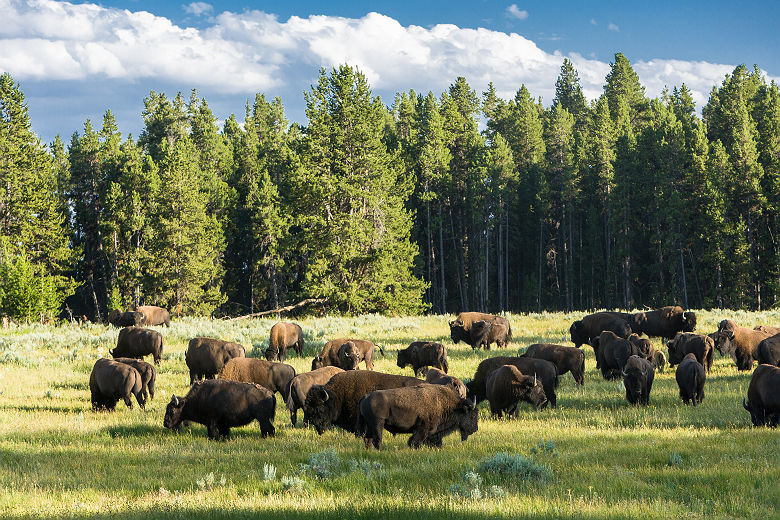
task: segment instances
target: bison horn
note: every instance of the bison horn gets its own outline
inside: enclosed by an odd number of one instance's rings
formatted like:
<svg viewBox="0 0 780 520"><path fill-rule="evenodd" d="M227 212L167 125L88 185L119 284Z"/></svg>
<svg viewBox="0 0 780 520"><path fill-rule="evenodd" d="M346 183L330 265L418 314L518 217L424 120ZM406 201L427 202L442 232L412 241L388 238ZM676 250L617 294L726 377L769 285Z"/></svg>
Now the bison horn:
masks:
<svg viewBox="0 0 780 520"><path fill-rule="evenodd" d="M621 373L623 377L625 377L629 375L623 370L621 370Z"/></svg>
<svg viewBox="0 0 780 520"><path fill-rule="evenodd" d="M745 399L743 397L743 406L745 409L746 410L750 411L750 409L747 404Z"/></svg>
<svg viewBox="0 0 780 520"><path fill-rule="evenodd" d="M179 402L179 398L177 396L173 395L171 401L174 406L178 406Z"/></svg>
<svg viewBox="0 0 780 520"><path fill-rule="evenodd" d="M534 385L536 385L537 379L536 372L534 375Z"/></svg>

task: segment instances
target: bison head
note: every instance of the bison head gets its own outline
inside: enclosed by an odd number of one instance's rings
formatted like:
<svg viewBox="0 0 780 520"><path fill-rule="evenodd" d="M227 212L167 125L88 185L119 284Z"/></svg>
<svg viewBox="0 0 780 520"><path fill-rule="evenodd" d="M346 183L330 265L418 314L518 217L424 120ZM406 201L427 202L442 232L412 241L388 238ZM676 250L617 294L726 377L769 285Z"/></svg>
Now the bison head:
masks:
<svg viewBox="0 0 780 520"><path fill-rule="evenodd" d="M478 431L478 410L476 406L476 397L469 399L462 399L458 408L460 414L458 428L461 435L461 440L464 441L468 439L468 437Z"/></svg>
<svg viewBox="0 0 780 520"><path fill-rule="evenodd" d="M109 314L107 319L109 323L116 326L118 323L122 313L123 312L118 309L113 309Z"/></svg>
<svg viewBox="0 0 780 520"><path fill-rule="evenodd" d="M345 370L358 370L358 365L362 358L360 351L352 341L348 341L341 346L338 351L338 356L340 367Z"/></svg>
<svg viewBox="0 0 780 520"><path fill-rule="evenodd" d="M407 365L411 364L410 353L408 348L403 350L398 351L397 364L398 367L404 369Z"/></svg>
<svg viewBox="0 0 780 520"><path fill-rule="evenodd" d="M666 363L666 357L662 351L655 351L653 358L651 361L655 369L662 373L664 370Z"/></svg>
<svg viewBox="0 0 780 520"><path fill-rule="evenodd" d="M321 356L316 356L312 361L312 366L311 370L315 370L323 367L327 365L325 365Z"/></svg>
<svg viewBox="0 0 780 520"><path fill-rule="evenodd" d="M759 406L755 405L749 401L746 401L743 397L743 407L749 412L751 416L751 420L754 426L763 426L767 422L764 409Z"/></svg>
<svg viewBox="0 0 780 520"><path fill-rule="evenodd" d="M167 406L163 424L166 428L178 430L182 422L181 418L183 409L185 404L184 400L174 395L173 395L171 400Z"/></svg>
<svg viewBox="0 0 780 520"><path fill-rule="evenodd" d="M456 320L449 323L450 328L451 332L451 337L452 341L456 344L460 341L469 342L470 338L469 333L466 329L464 323L458 320Z"/></svg>
<svg viewBox="0 0 780 520"><path fill-rule="evenodd" d="M521 400L529 403L537 410L548 401L544 392L541 381L534 375L533 377L529 376L522 376L519 381L513 381L511 385L518 387L521 393Z"/></svg>
<svg viewBox="0 0 780 520"><path fill-rule="evenodd" d="M273 346L270 346L265 350L264 355L267 361L275 362L279 360L278 353L279 355L279 349Z"/></svg>
<svg viewBox="0 0 780 520"><path fill-rule="evenodd" d="M304 403L304 424L310 424L314 427L318 434L322 435L331 426L333 421L337 415L338 408L334 394L323 385L313 385L307 393Z"/></svg>
<svg viewBox="0 0 780 520"><path fill-rule="evenodd" d="M682 326L683 332L694 332L696 329L696 316L695 312L684 312L682 316Z"/></svg>

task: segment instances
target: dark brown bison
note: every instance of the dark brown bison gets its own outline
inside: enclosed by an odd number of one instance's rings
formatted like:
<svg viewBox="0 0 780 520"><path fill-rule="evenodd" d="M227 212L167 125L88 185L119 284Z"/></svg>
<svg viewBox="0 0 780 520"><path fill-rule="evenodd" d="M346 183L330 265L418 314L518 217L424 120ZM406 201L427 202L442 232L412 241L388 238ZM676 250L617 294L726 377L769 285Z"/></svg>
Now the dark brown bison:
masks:
<svg viewBox="0 0 780 520"><path fill-rule="evenodd" d="M632 333L627 339L635 345L639 356L649 361L656 371L663 372L666 364L666 356L660 351L655 349L651 341L636 334Z"/></svg>
<svg viewBox="0 0 780 520"><path fill-rule="evenodd" d="M706 375L704 367L698 360L694 353L690 352L684 356L678 366L675 375L679 390L680 397L686 405L690 402L695 406L704 400L704 387L706 379Z"/></svg>
<svg viewBox="0 0 780 520"><path fill-rule="evenodd" d="M270 332L269 345L265 352L265 356L268 361L285 361L287 349L292 347L298 353L299 358L303 356L304 343L302 330L300 326L294 323L278 322L272 326Z"/></svg>
<svg viewBox="0 0 780 520"><path fill-rule="evenodd" d="M449 323L452 341L456 344L460 341L464 341L470 345L475 349L479 347L480 343L473 342L488 338L480 338L481 334L472 335L472 326L475 321L485 321L500 324L491 334L496 338L500 338L501 342L498 346L505 346L512 338L511 326L509 322L506 318L489 314L476 312L461 312L457 318ZM494 338L491 342L498 342ZM486 344L486 348L489 348L489 344ZM490 335L489 330L486 334Z"/></svg>
<svg viewBox="0 0 780 520"><path fill-rule="evenodd" d="M234 357L227 362L219 373L219 379L253 383L259 384L273 392L279 392L285 402L287 401L290 381L295 377L296 373L293 367L284 363L274 362L253 358L239 357Z"/></svg>
<svg viewBox="0 0 780 520"><path fill-rule="evenodd" d="M435 367L447 373L449 368L446 347L440 343L428 341L414 341L405 349L398 351L397 366L403 369L410 364L414 372L415 376L419 376L424 367Z"/></svg>
<svg viewBox="0 0 780 520"><path fill-rule="evenodd" d="M533 406L535 411L546 403L547 399L540 380L536 376L523 375L515 365L503 365L492 372L488 377L486 384L486 394L489 402L492 415L500 418L504 412L510 415L518 416L518 406L520 401L528 402Z"/></svg>
<svg viewBox="0 0 780 520"><path fill-rule="evenodd" d="M163 349L163 336L158 332L153 330L137 327L127 327L120 330L115 348L109 351L112 357L142 358L147 355L152 355L155 364L159 364Z"/></svg>
<svg viewBox="0 0 780 520"><path fill-rule="evenodd" d="M190 384L203 378L212 379L216 377L228 361L234 358L241 358L246 357L245 349L241 344L213 338L196 337L190 340L185 355L185 359L190 375Z"/></svg>
<svg viewBox="0 0 780 520"><path fill-rule="evenodd" d="M512 365L517 367L523 375L536 376L540 380L547 400L542 406L543 409L549 403L552 407L556 407L556 395L555 390L558 386L559 380L556 366L547 360L524 357L517 357L499 356L485 359L478 365L473 380L465 384L470 395L476 397L478 403L487 398L486 385L489 375L495 370L504 365Z"/></svg>
<svg viewBox="0 0 780 520"><path fill-rule="evenodd" d="M626 362L621 372L626 393L626 399L632 404L637 404L645 405L649 404L649 396L654 378L654 370L649 361L637 355L631 355Z"/></svg>
<svg viewBox="0 0 780 520"><path fill-rule="evenodd" d="M92 407L96 411L103 408L113 412L119 399L123 399L128 408L132 408L131 396L135 396L140 407L144 408L145 402L142 390L142 378L136 369L129 365L104 358L96 360L91 373L89 383Z"/></svg>
<svg viewBox="0 0 780 520"><path fill-rule="evenodd" d="M780 366L780 334L776 334L761 341L758 345L756 351L757 360L759 364L767 364L776 366Z"/></svg>
<svg viewBox="0 0 780 520"><path fill-rule="evenodd" d="M297 375L290 381L286 405L290 413L290 418L294 427L297 423L297 411L302 408L303 410L307 392L313 385L325 385L335 374L345 372L340 367L328 366Z"/></svg>
<svg viewBox="0 0 780 520"><path fill-rule="evenodd" d="M447 386L451 388L459 397L466 398L467 394L466 386L464 384L459 378L445 374L444 372L436 368L430 368L426 376L425 381L432 384Z"/></svg>
<svg viewBox="0 0 780 520"><path fill-rule="evenodd" d="M423 384L421 380L411 377L387 374L373 371L347 371L335 375L324 385L315 385L310 388L304 402L304 422L313 426L320 435L333 425L354 433L359 412L358 403L362 396L372 391Z"/></svg>
<svg viewBox="0 0 780 520"><path fill-rule="evenodd" d="M377 449L381 449L383 433L384 429L394 434L403 433L412 433L407 446L418 449L422 444L441 448L443 437L456 430L460 432L462 442L478 430L478 412L474 401L461 398L448 389L438 385L423 383L417 386L374 391L362 397L359 402L359 416L356 428L357 433L363 435L366 449L372 444Z"/></svg>
<svg viewBox="0 0 780 520"><path fill-rule="evenodd" d="M594 344L594 351L596 351L597 365L601 370L604 379L615 379L620 377L623 368L629 357L633 355L637 355L641 357L641 347L627 339L619 337L610 331L603 331L598 338L592 340Z"/></svg>
<svg viewBox="0 0 780 520"><path fill-rule="evenodd" d="M340 346L338 352L339 367L345 370L359 370L359 364L363 359L361 350L352 341L348 341Z"/></svg>
<svg viewBox="0 0 780 520"><path fill-rule="evenodd" d="M373 370L374 365L373 361L375 353L375 348L379 348L383 357L385 353L382 347L366 340L362 340L341 338L337 338L326 343L318 356L313 359L312 364L312 371L325 366L336 366L341 368L338 353L341 346L348 342L352 342L359 350L368 370Z"/></svg>
<svg viewBox="0 0 780 520"><path fill-rule="evenodd" d="M598 312L587 315L581 320L573 322L569 330L571 339L578 349L584 344L590 344L592 339L598 337L602 331L608 330L620 337L626 338L632 333L631 324L622 316L627 313L602 312Z"/></svg>
<svg viewBox="0 0 780 520"><path fill-rule="evenodd" d="M472 322L470 333L470 344L473 349L477 349L483 347L489 351L491 343L496 343L498 347L506 347L511 338L511 332L507 323L496 320L480 320Z"/></svg>
<svg viewBox="0 0 780 520"><path fill-rule="evenodd" d="M161 307L149 305L135 307L135 311L143 313L145 319L144 324L149 326L164 325L169 328L171 320L169 311Z"/></svg>
<svg viewBox="0 0 780 520"><path fill-rule="evenodd" d="M556 366L559 376L570 371L577 384L584 385L585 361L585 356L583 351L578 348L552 344L531 344L521 356L539 359L543 359L551 362Z"/></svg>
<svg viewBox="0 0 780 520"><path fill-rule="evenodd" d="M699 362L710 372L713 363L715 347L711 337L692 333L678 333L673 340L667 342L667 346L669 355L668 361L670 367L679 364L688 353L693 353Z"/></svg>
<svg viewBox="0 0 780 520"><path fill-rule="evenodd" d="M643 333L649 336L662 337L671 340L679 332L693 332L696 328L696 316L694 312L690 311L684 311L680 306L667 306L652 311L636 312L630 325L634 332Z"/></svg>
<svg viewBox="0 0 780 520"><path fill-rule="evenodd" d="M135 311L130 311L124 312L118 309L113 309L108 316L108 322L113 325L118 327L139 326L143 325L145 320L143 313Z"/></svg>
<svg viewBox="0 0 780 520"><path fill-rule="evenodd" d="M139 359L121 357L119 358L115 358L114 361L130 365L138 371L142 380L142 393L145 401L154 398L154 393L156 378L156 371L153 365Z"/></svg>
<svg viewBox="0 0 780 520"><path fill-rule="evenodd" d="M727 320L720 321L718 332L718 338L716 346L721 355L729 355L734 361L739 371L750 370L756 357L756 351L759 343L773 335L769 332L763 331L738 326L733 320Z"/></svg>
<svg viewBox="0 0 780 520"><path fill-rule="evenodd" d="M748 390L747 401L743 400L743 406L751 415L754 426L766 426L775 427L780 421L780 368L770 365L763 364L757 366L752 375Z"/></svg>
<svg viewBox="0 0 780 520"><path fill-rule="evenodd" d="M246 425L256 419L260 425L262 437L275 436L275 429L272 423L275 417L276 399L271 391L257 384L223 380L207 380L194 383L185 397L173 396L167 407L163 423L166 428L178 430L183 421L190 421L205 425L208 431L208 437L213 440L229 439L231 427Z"/></svg>

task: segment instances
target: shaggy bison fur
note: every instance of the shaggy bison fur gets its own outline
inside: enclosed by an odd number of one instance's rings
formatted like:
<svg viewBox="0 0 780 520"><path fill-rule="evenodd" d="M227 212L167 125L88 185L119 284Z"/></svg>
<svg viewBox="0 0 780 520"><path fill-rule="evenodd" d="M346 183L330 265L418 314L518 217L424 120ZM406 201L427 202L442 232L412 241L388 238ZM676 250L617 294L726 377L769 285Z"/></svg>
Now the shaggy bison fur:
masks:
<svg viewBox="0 0 780 520"><path fill-rule="evenodd" d="M449 368L446 347L440 343L428 341L414 341L405 349L398 351L397 366L403 369L410 364L414 372L415 376L419 376L424 367L435 367L447 373Z"/></svg>
<svg viewBox="0 0 780 520"><path fill-rule="evenodd" d="M504 333L501 346L505 346L512 338L511 326L509 322L506 318L489 314L476 312L461 312L457 318L449 323L452 341L456 344L460 341L464 341L470 345L475 349L479 347L480 343L473 343L482 339L479 334L472 336L472 326L475 321L486 321L499 324L499 326L492 332L492 336L499 337L500 332ZM486 348L489 348L489 344L486 344ZM491 335L490 330L487 335ZM492 342L496 342L495 338Z"/></svg>
<svg viewBox="0 0 780 520"><path fill-rule="evenodd" d="M578 348L560 345L550 344L531 344L521 357L526 357L546 360L551 362L556 366L559 376L570 371L577 384L584 385L585 361L585 356L583 351Z"/></svg>
<svg viewBox="0 0 780 520"><path fill-rule="evenodd" d="M780 366L780 334L776 334L761 341L757 347L756 352L756 356L759 364L767 364L776 366Z"/></svg>
<svg viewBox="0 0 780 520"><path fill-rule="evenodd" d="M608 330L620 337L626 338L631 334L632 330L628 320L623 316L626 313L602 312L599 312L587 315L580 320L573 322L569 330L571 339L577 348L584 344L590 344L592 339L598 337L602 331Z"/></svg>
<svg viewBox="0 0 780 520"><path fill-rule="evenodd" d="M140 312L144 315L144 324L149 326L164 325L169 328L171 320L169 311L159 306L146 305L136 307L135 311Z"/></svg>
<svg viewBox="0 0 780 520"><path fill-rule="evenodd" d="M501 417L504 412L510 415L518 416L518 407L520 400L530 403L536 410L547 401L541 380L534 376L524 375L513 365L503 365L492 372L488 377L486 384L486 394L489 402L492 416Z"/></svg>
<svg viewBox="0 0 780 520"><path fill-rule="evenodd" d="M295 377L296 373L293 367L284 363L274 362L253 358L237 357L228 361L219 373L219 379L260 384L272 392L280 392L284 402L287 402L290 381Z"/></svg>
<svg viewBox="0 0 780 520"><path fill-rule="evenodd" d="M160 363L163 347L163 336L158 332L153 330L137 327L127 327L120 330L115 348L108 352L114 357L142 358L147 355L152 355L155 365Z"/></svg>
<svg viewBox="0 0 780 520"><path fill-rule="evenodd" d="M743 407L750 413L752 423L756 426L766 426L775 427L780 421L780 368L771 365L761 364L754 371L748 389L747 401L743 400Z"/></svg>
<svg viewBox="0 0 780 520"><path fill-rule="evenodd" d="M739 371L750 370L757 356L756 352L758 345L762 341L772 336L771 332L762 331L739 326L732 320L727 319L720 322L718 330L718 338L716 346L721 355L729 355L734 361Z"/></svg>
<svg viewBox="0 0 780 520"><path fill-rule="evenodd" d="M297 423L297 410L303 409L307 393L312 386L326 384L335 374L345 372L341 368L333 366L327 366L308 372L297 375L290 381L289 385L288 396L286 400L286 404L287 408L290 412L290 417L294 427Z"/></svg>
<svg viewBox="0 0 780 520"><path fill-rule="evenodd" d="M156 378L156 371L153 365L139 359L119 357L121 358L115 358L114 361L126 364L136 369L141 376L142 384L142 393L145 401L154 398L154 393Z"/></svg>
<svg viewBox="0 0 780 520"><path fill-rule="evenodd" d="M240 344L213 338L196 337L190 340L185 355L185 360L190 372L190 384L203 378L212 379L217 376L227 362L234 358L246 357L245 348Z"/></svg>
<svg viewBox="0 0 780 520"><path fill-rule="evenodd" d="M340 347L348 342L352 342L359 350L368 370L373 370L374 363L373 362L375 351L378 347L383 357L385 353L382 347L369 341L353 339L337 338L326 343L318 356L313 359L312 364L312 371L325 366L335 366L343 368L340 364L338 355Z"/></svg>
<svg viewBox="0 0 780 520"><path fill-rule="evenodd" d="M108 321L112 325L120 327L139 326L143 325L145 320L143 313L135 311L130 311L124 312L114 308L109 314Z"/></svg>
<svg viewBox="0 0 780 520"><path fill-rule="evenodd" d="M621 372L626 393L626 399L632 404L638 404L645 405L649 404L649 396L654 378L654 370L649 361L637 355L631 355L626 362Z"/></svg>
<svg viewBox="0 0 780 520"><path fill-rule="evenodd" d="M713 363L715 347L711 337L692 333L678 333L673 340L667 342L669 356L668 360L670 367L679 364L688 353L693 353L699 363L705 366L707 372L710 372Z"/></svg>
<svg viewBox="0 0 780 520"><path fill-rule="evenodd" d="M631 324L631 328L637 333L643 333L649 336L661 337L672 340L678 332L693 332L696 328L696 316L694 312L688 311L684 311L680 306L667 306L651 311L638 312L634 314Z"/></svg>
<svg viewBox="0 0 780 520"><path fill-rule="evenodd" d="M91 372L89 383L92 407L96 411L103 408L113 412L119 399L123 399L128 408L132 408L131 396L135 396L137 402L143 409L145 404L142 388L142 379L137 370L130 365L107 359L102 357L96 361Z"/></svg>
<svg viewBox="0 0 780 520"><path fill-rule="evenodd" d="M701 403L704 398L704 387L706 379L706 374L704 366L697 360L695 353L689 352L684 357L677 367L675 376L679 389L679 395L685 404L692 402L694 406Z"/></svg>
<svg viewBox="0 0 780 520"><path fill-rule="evenodd" d="M272 326L270 333L269 345L265 352L265 356L268 361L284 361L286 357L287 348L294 348L300 358L303 356L304 343L302 330L300 326L294 323L278 322Z"/></svg>
<svg viewBox="0 0 780 520"><path fill-rule="evenodd" d="M518 357L498 356L481 361L475 372L474 378L466 384L469 395L476 397L478 403L487 398L486 384L489 376L493 371L504 365L512 365L517 367L523 375L536 376L540 380L546 397L548 401L542 405L542 409L549 403L552 407L556 407L556 396L555 391L559 381L556 365L546 360L526 357Z"/></svg>
<svg viewBox="0 0 780 520"><path fill-rule="evenodd" d="M459 378L445 374L444 372L436 368L430 368L427 374L425 381L428 383L446 386L450 387L459 397L466 398L467 394L466 386L464 384Z"/></svg>

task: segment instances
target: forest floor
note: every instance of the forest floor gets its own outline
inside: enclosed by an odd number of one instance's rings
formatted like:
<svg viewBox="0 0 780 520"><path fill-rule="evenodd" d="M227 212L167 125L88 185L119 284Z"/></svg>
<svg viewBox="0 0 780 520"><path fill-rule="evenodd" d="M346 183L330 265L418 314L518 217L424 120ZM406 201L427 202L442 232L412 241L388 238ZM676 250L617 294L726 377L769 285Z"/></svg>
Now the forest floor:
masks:
<svg viewBox="0 0 780 520"><path fill-rule="evenodd" d="M621 381L604 381L596 370L592 349L586 346L586 381L580 388L568 373L561 377L557 409L534 410L523 404L517 420L491 420L487 403L481 404L479 430L463 443L457 433L445 438L443 449L408 449L408 435L385 436L382 452L365 450L362 440L335 428L319 437L312 428L291 425L286 408L277 394L276 438L261 439L258 423L232 429L232 438L224 442L208 441L204 426L193 424L177 433L161 426L170 396L187 394L189 378L183 355L190 337L207 336L242 342L250 356L261 357L274 319L226 321L186 318L159 329L165 337L164 357L157 369L156 397L142 412L135 403L131 411L120 402L113 413L91 411L88 381L93 362L114 346L119 329L98 325L22 326L0 331L0 518L11 520L31 518L171 518L403 518L777 518L780 506L780 429L754 428L742 405L752 373L738 371L729 358L718 357L707 380L703 405L687 407L680 401L673 369L656 375L648 407L629 406ZM568 343L568 327L584 313L509 315L514 337L508 348L476 352L463 343L452 345L447 323L451 316L397 317L367 316L298 319L306 335L306 357L287 360L299 373L310 369L311 359L328 339L342 336L372 340L384 347L388 357L376 356L376 370L413 375L396 367L396 351L415 340L435 340L449 347L450 373L468 381L482 358L516 354L533 342ZM753 313L734 311L699 311L698 331L712 333L721 319L732 318L742 325L780 325L780 311ZM501 474L485 471L488 466L505 468Z"/></svg>

